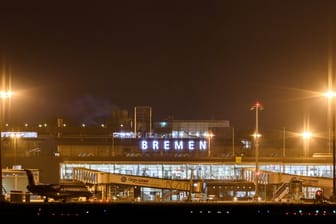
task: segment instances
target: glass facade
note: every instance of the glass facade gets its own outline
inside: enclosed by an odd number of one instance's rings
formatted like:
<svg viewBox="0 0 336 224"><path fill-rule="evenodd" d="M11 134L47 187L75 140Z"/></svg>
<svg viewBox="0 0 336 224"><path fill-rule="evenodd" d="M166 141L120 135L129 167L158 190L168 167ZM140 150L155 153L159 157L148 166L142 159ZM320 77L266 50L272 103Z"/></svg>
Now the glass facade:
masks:
<svg viewBox="0 0 336 224"><path fill-rule="evenodd" d="M208 181L210 183L213 181L236 181L247 180L253 183L254 179L253 171L255 167L254 163L244 164L231 164L205 163L180 162L182 163L164 162L159 163L157 162L140 163L132 162L113 162L109 163L89 162L63 162L60 166L61 179L72 179L72 169L75 167L81 167L110 173L169 179L194 180ZM331 178L331 170L332 166L329 164L286 164L269 163L265 164L260 164L260 171L269 171L277 173L284 173L294 175L325 178L326 177ZM139 197L143 200L155 200L158 198L164 198L169 195L170 200L181 200L188 197L187 192L179 192L174 194L170 191L145 187L142 187L139 193ZM253 197L254 189L250 189L240 191L236 190L232 191L230 195L235 198L240 197ZM313 186L311 187L301 187L305 198L313 198L316 191L321 188ZM263 184L268 184L268 177L261 175L259 181ZM219 197L230 192L223 193L224 191L220 189L225 187L220 185L215 188L219 189Z"/></svg>
<svg viewBox="0 0 336 224"><path fill-rule="evenodd" d="M222 180L242 179L241 178L243 168L254 168L255 164L223 164L201 163L169 163L165 162L161 163L113 163L85 162L63 162L60 166L60 179L72 179L72 167L82 167L99 171L119 174L154 177L170 179L190 179L192 173L193 179ZM272 164L260 164L260 170L296 175L318 177L332 178L332 165L328 164L278 164L274 163Z"/></svg>

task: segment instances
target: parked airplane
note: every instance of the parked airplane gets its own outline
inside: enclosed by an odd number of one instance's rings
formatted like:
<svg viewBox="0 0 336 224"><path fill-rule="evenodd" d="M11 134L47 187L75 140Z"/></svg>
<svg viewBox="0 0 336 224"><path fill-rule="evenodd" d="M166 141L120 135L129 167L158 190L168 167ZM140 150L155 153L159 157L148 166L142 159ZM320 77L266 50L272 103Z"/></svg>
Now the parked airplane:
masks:
<svg viewBox="0 0 336 224"><path fill-rule="evenodd" d="M65 202L71 199L76 198L85 197L86 199L87 200L93 196L92 192L90 192L86 185L82 183L69 183L49 184L45 184L39 183L37 184L34 178L33 172L29 169L25 169L27 175L28 181L27 190L33 194L43 196L45 202L48 202L49 198L51 198L55 200L60 200L64 202Z"/></svg>

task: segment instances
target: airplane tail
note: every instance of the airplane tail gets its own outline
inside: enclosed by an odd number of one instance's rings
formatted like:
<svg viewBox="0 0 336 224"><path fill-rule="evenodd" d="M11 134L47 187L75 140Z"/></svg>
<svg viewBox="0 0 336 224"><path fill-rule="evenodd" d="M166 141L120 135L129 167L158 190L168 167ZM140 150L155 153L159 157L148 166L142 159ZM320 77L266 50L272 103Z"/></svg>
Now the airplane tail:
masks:
<svg viewBox="0 0 336 224"><path fill-rule="evenodd" d="M27 175L28 181L28 185L32 186L36 185L35 178L34 180L33 172L31 170L25 169Z"/></svg>

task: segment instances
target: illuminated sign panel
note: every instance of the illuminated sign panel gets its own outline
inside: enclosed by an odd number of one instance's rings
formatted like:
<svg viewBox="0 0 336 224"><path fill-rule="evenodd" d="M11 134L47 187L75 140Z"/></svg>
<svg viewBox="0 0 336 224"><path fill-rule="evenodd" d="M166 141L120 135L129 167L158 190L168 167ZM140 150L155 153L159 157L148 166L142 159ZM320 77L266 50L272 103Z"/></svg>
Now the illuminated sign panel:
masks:
<svg viewBox="0 0 336 224"><path fill-rule="evenodd" d="M6 137L11 138L37 138L38 136L37 132L13 132L10 131L6 132L1 132L1 137L6 138Z"/></svg>
<svg viewBox="0 0 336 224"><path fill-rule="evenodd" d="M208 149L208 141L205 139L142 139L139 143L139 148L144 152L157 152L161 151L170 152L189 152L200 151L200 152L209 150Z"/></svg>

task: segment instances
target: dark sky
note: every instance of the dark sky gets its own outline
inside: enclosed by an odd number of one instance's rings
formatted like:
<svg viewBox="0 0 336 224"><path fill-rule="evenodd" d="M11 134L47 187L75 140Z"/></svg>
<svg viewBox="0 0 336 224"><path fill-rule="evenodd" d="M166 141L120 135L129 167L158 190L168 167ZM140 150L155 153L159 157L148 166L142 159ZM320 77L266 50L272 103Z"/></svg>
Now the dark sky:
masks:
<svg viewBox="0 0 336 224"><path fill-rule="evenodd" d="M3 73L10 73L13 88L18 94L11 99L11 114L17 122L47 121L59 117L70 117L85 121L107 115L113 107L132 110L134 106L152 106L154 120L160 120L172 115L176 119L198 120L219 119L229 120L232 126L244 129L253 129L255 125L255 112L249 109L257 100L265 107L259 114L259 129L281 129L285 127L292 130L302 129L304 120L309 120L311 127L322 132L327 124L327 100L322 97L313 97L318 91L323 92L328 88L328 59L336 50L334 30L336 25L336 1L315 0L243 1L197 1L146 1L111 1L63 1L26 2L2 4L0 11L0 49L2 60Z"/></svg>

